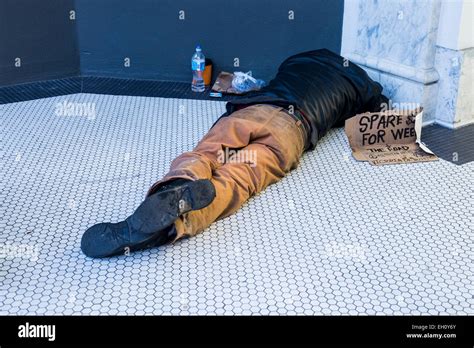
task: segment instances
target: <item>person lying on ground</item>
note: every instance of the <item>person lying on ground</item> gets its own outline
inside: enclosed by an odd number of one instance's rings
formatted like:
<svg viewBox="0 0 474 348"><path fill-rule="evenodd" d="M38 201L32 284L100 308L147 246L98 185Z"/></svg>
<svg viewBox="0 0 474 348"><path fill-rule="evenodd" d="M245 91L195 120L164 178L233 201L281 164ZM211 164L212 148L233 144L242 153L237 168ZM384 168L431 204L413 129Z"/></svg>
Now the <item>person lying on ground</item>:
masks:
<svg viewBox="0 0 474 348"><path fill-rule="evenodd" d="M382 93L381 85L371 80L364 70L340 56L326 49L322 49L293 55L280 64L276 77L265 87L245 97L226 103L226 110L192 151L183 153L172 162L169 172L149 189L145 199L132 215L119 223L99 223L89 228L82 236L81 247L84 254L91 257L106 257L161 245L198 234L216 221L234 213L251 197L280 180L290 171L296 168L303 153L314 149L317 143L331 127L343 125L346 119L362 112L376 112L388 105L388 100Z"/></svg>

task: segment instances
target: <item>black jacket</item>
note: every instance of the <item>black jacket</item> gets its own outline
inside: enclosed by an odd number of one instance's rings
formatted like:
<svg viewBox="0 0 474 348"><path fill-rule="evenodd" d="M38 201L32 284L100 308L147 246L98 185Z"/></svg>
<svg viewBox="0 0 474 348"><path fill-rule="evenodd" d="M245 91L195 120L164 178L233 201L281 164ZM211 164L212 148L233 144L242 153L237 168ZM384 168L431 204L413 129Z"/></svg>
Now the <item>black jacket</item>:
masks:
<svg viewBox="0 0 474 348"><path fill-rule="evenodd" d="M373 112L380 111L381 103L388 103L388 99L382 95L382 88L380 84L370 79L366 72L355 64L347 61L342 57L326 49L321 49L297 54L288 58L280 65L277 75L267 86L256 92L251 93L248 97L231 101L226 104L226 113L222 116L227 116L243 105L248 105L265 103L277 105L287 108L291 105L302 113L296 113L302 120L308 134L308 143L306 148L314 149L316 143L331 127L343 125L345 120L359 113L369 111Z"/></svg>

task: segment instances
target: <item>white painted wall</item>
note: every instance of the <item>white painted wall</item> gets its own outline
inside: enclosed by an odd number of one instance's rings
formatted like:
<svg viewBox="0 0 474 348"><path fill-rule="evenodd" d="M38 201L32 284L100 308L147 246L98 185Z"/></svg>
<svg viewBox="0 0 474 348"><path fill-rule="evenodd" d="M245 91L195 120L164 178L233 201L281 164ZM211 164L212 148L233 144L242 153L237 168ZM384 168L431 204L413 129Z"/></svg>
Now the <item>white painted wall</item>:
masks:
<svg viewBox="0 0 474 348"><path fill-rule="evenodd" d="M473 99L474 91L474 48L472 48L463 50L463 60L460 78L459 81L455 120L454 119L455 127L459 127L468 124L474 123L474 97Z"/></svg>
<svg viewBox="0 0 474 348"><path fill-rule="evenodd" d="M350 53L355 51L356 38L356 34L358 21L358 0L345 0L344 3L343 26L341 48L341 55L344 56Z"/></svg>
<svg viewBox="0 0 474 348"><path fill-rule="evenodd" d="M442 2L439 23L437 42L437 45L454 50L459 50L474 47L474 0L443 0Z"/></svg>
<svg viewBox="0 0 474 348"><path fill-rule="evenodd" d="M461 23L460 28L458 45L459 49L463 49L470 48L474 47L474 0L464 0L461 18Z"/></svg>

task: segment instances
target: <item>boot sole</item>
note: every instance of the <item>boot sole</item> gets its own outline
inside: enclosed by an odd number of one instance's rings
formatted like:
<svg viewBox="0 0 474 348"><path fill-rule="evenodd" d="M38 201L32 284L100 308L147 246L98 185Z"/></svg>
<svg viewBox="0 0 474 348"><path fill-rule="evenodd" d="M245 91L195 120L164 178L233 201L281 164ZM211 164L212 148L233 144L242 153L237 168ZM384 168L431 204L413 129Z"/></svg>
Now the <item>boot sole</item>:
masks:
<svg viewBox="0 0 474 348"><path fill-rule="evenodd" d="M198 210L206 207L212 202L215 196L215 189L212 183L206 179L199 179L201 180L191 181L181 186L158 192L148 197L127 220L132 232L137 231L144 234L152 234L169 226L181 215L193 210Z"/></svg>

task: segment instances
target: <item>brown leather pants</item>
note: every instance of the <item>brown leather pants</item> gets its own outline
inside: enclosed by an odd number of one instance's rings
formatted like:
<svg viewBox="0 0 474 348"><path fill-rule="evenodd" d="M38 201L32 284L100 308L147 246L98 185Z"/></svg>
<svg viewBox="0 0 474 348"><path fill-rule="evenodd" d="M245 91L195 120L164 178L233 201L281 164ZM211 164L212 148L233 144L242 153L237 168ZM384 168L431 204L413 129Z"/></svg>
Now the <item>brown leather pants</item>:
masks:
<svg viewBox="0 0 474 348"><path fill-rule="evenodd" d="M177 239L198 234L215 221L226 217L238 210L241 205L251 197L282 178L291 170L297 167L300 158L304 150L305 139L306 135L299 122L288 114L282 108L270 105L258 104L236 111L229 116L221 118L202 139L192 151L181 154L172 162L170 170L164 177L150 188L148 195L153 193L163 183L176 178L184 178L193 180L202 179L210 179L216 188L216 197L210 205L203 209L189 212L180 217L175 223L177 231Z"/></svg>

